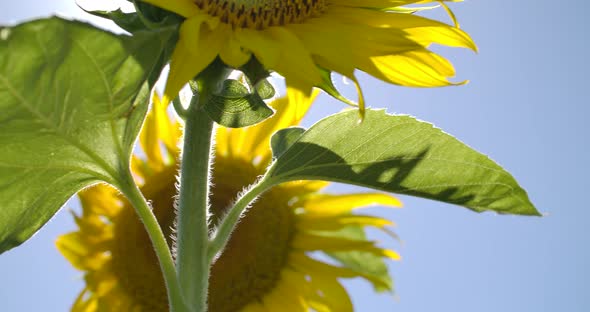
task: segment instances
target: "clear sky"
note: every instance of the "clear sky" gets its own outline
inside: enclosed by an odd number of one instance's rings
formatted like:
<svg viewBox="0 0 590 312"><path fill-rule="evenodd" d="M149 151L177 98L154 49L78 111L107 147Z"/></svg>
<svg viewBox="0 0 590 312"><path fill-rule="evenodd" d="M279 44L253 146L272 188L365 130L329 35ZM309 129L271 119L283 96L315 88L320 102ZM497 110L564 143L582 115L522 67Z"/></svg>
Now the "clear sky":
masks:
<svg viewBox="0 0 590 312"><path fill-rule="evenodd" d="M472 312L553 311L583 312L590 311L587 283L590 279L590 211L587 198L590 154L588 147L589 128L585 120L589 115L587 86L590 67L587 58L590 23L586 20L590 5L585 0L573 0L561 5L544 1L471 0L453 5L463 28L471 34L481 50L479 54L447 49L438 49L453 60L457 68L458 80L468 79L472 81L468 86L438 89L406 89L387 85L367 76L361 78L368 103L374 107L385 107L391 112L409 114L432 123L493 158L511 172L528 191L532 200L546 216L542 219L474 213L462 208L404 196L405 209L397 210L371 209L396 221L401 243L389 243L402 254L403 260L390 265L396 284L396 297L373 294L369 285L361 281L348 282L358 311L392 311L413 312L436 311ZM0 256L0 311L66 311L82 286L81 277L55 250L53 242L58 235L75 229L66 207L32 239L21 247ZM82 16L73 1L4 0L0 5L0 25L57 12L68 16ZM314 107L306 126L327 114L342 109L342 105L324 95ZM335 191L346 191L351 187L337 186ZM67 207L75 208L77 203L71 202Z"/></svg>

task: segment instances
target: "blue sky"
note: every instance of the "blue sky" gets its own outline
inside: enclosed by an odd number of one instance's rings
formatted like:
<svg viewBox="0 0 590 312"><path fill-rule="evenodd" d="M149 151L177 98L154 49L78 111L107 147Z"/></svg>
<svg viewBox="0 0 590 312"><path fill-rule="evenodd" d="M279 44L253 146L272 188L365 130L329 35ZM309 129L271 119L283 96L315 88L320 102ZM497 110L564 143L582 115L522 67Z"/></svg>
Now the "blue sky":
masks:
<svg viewBox="0 0 590 312"><path fill-rule="evenodd" d="M472 34L480 49L479 54L442 48L436 49L455 62L459 80L470 79L468 86L439 89L407 89L387 85L367 76L361 78L369 106L386 108L390 112L409 114L432 123L493 158L511 172L528 191L532 200L546 216L542 219L474 213L462 208L403 196L405 207L399 210L372 209L371 211L395 220L402 243L387 243L402 254L404 260L391 264L397 291L395 297L373 294L369 285L361 281L348 282L358 311L452 311L456 312L519 311L560 311L577 312L590 311L590 302L587 296L587 282L590 278L590 256L589 245L590 212L585 195L589 186L588 116L587 74L590 70L587 60L589 22L586 15L590 5L582 0L568 1L566 8L531 0L511 1L504 0L482 1L471 0L453 6L463 28ZM66 311L82 286L81 274L70 268L54 248L53 241L59 234L75 229L67 208L76 206L72 202L32 239L21 247L0 256L0 311ZM4 24L49 14L56 10L67 16L81 15L72 1L50 1L22 0L0 5L0 23ZM344 106L324 95L314 107L306 125ZM337 186L336 191L351 190L349 186ZM375 233L377 239L387 240Z"/></svg>

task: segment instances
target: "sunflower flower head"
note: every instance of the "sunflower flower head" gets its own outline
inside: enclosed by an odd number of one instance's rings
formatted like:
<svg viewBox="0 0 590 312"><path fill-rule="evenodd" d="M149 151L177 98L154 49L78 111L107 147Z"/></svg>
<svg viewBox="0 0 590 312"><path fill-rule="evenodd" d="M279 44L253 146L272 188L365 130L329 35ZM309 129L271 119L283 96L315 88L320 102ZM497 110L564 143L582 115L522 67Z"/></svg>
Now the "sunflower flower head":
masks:
<svg viewBox="0 0 590 312"><path fill-rule="evenodd" d="M351 79L357 86L359 97L358 106L363 109L362 95L354 71L360 70L386 82L403 86L422 87L432 87L462 84L448 81L455 73L452 63L428 49L433 43L476 50L476 46L467 33L460 29L450 9L441 1L397 0L143 0L143 1L185 17L180 29L180 35L171 59L171 67L163 102L167 103L175 97L184 84L199 74L218 57L230 67L239 68L254 58L267 69L275 71L286 78L287 84L309 95L313 87L318 87L339 98L329 78L331 72L335 72ZM431 2L441 2L455 22L454 26L413 14L421 9L434 7L406 7L407 5L424 4Z"/></svg>
<svg viewBox="0 0 590 312"><path fill-rule="evenodd" d="M264 312L276 311L299 312L313 311L342 312L353 311L353 305L339 279L360 277L367 280L380 290L391 287L380 278L338 261L328 264L310 255L313 251L334 254L357 253L379 259L399 259L394 251L382 248L362 235L354 239L339 234L348 229L361 230L366 227L384 229L392 223L382 218L352 212L368 205L400 206L400 202L392 196L380 193L330 194L321 191L328 185L324 181L297 181L276 186L259 198L239 223L226 248L213 265L209 293L209 310L217 312L253 311ZM146 232L129 204L113 188L100 184L79 193L82 207L82 213L74 216L78 230L59 237L56 243L59 250L74 267L84 272L85 287L72 306L72 311L167 311L168 304L165 287L155 255ZM218 127L216 135L216 146L211 207L213 222L221 217L240 191L262 174L272 158L269 146L271 132L298 124L314 98L290 88L287 97L278 99L271 103L276 112L273 117L253 127L237 129ZM162 229L170 237L168 246L173 247L174 203L178 151L176 142L180 137L179 125L171 120L164 105L156 99L140 136L143 157L133 156L133 169L143 193L151 202Z"/></svg>

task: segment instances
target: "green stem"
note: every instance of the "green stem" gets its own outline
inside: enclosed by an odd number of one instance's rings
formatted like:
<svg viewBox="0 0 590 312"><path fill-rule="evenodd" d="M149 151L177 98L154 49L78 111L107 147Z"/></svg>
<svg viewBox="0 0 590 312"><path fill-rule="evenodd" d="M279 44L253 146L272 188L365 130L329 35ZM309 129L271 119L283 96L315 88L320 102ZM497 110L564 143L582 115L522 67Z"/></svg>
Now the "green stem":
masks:
<svg viewBox="0 0 590 312"><path fill-rule="evenodd" d="M183 107L181 102L180 101L180 97L176 97L173 101L173 106L177 114L183 119L185 119L187 110Z"/></svg>
<svg viewBox="0 0 590 312"><path fill-rule="evenodd" d="M140 219L143 223L152 243L162 271L168 294L170 310L172 312L184 312L188 310L185 307L179 283L176 272L172 255L163 232L157 220L145 198L134 181L130 172L125 179L125 183L118 186L119 190L124 194L135 209Z"/></svg>
<svg viewBox="0 0 590 312"><path fill-rule="evenodd" d="M263 179L256 184L241 196L235 203L228 213L223 219L217 228L214 236L209 244L208 255L209 262L213 261L215 257L221 253L227 244L243 213L256 198L270 188L273 185L263 178Z"/></svg>
<svg viewBox="0 0 590 312"><path fill-rule="evenodd" d="M206 257L208 242L208 213L209 199L210 161L212 142L212 136L213 122L198 102L204 100L203 95L208 92L201 92L199 97L195 97L186 112L186 120L184 132L184 147L182 151L182 156L179 199L178 204L177 255L176 260L180 282L187 305L195 312L207 312L207 301L209 270L209 264ZM200 101L195 100L200 97Z"/></svg>
<svg viewBox="0 0 590 312"><path fill-rule="evenodd" d="M208 226L211 159L213 145L212 140L214 122L209 117L204 109L212 93L216 92L221 83L232 71L216 60L191 83L194 95L189 107L184 112L185 123L180 178L180 187L177 210L177 240L176 267L185 303L189 308L191 312L206 312L208 308L207 300L210 270L210 264L208 260L209 230Z"/></svg>

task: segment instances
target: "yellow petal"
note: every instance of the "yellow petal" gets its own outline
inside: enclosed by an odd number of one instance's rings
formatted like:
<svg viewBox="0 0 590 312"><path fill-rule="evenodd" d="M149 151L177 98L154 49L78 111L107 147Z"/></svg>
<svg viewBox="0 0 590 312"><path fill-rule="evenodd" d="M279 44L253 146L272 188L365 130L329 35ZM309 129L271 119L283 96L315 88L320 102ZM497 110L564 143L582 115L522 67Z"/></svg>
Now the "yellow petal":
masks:
<svg viewBox="0 0 590 312"><path fill-rule="evenodd" d="M176 13L186 18L188 18L197 14L201 11L196 4L191 0L140 0L142 1L172 12Z"/></svg>
<svg viewBox="0 0 590 312"><path fill-rule="evenodd" d="M243 49L239 41L234 34L229 36L227 41L223 47L220 52L220 57L224 63L235 68L239 68L247 62L248 62L251 57L251 53Z"/></svg>
<svg viewBox="0 0 590 312"><path fill-rule="evenodd" d="M287 307L289 312L308 312L308 310L300 292L296 291L295 287L299 287L299 282L291 279L289 275L282 271L281 277L274 289L269 293L266 294L262 299L264 305L268 311L282 311Z"/></svg>
<svg viewBox="0 0 590 312"><path fill-rule="evenodd" d="M180 137L181 132L178 124L173 122L171 118L167 112L167 106L163 103L160 100L156 93L153 94L152 101L153 104L152 113L154 117L155 127L157 127L158 137L165 145L170 151L174 150L178 150L178 141Z"/></svg>
<svg viewBox="0 0 590 312"><path fill-rule="evenodd" d="M311 94L309 94L300 90L287 86L287 95L289 110L293 111L292 116L291 125L295 125L299 123L305 115L309 109L311 105L319 94L319 90L315 89Z"/></svg>
<svg viewBox="0 0 590 312"><path fill-rule="evenodd" d="M275 41L272 37L265 35L260 31L246 28L236 32L236 38L240 43L240 45L253 53L259 61L267 67L272 69L280 60L280 49Z"/></svg>
<svg viewBox="0 0 590 312"><path fill-rule="evenodd" d="M98 312L98 298L94 296L87 298L89 291L88 289L84 289L78 296L75 301L71 308L71 312Z"/></svg>
<svg viewBox="0 0 590 312"><path fill-rule="evenodd" d="M383 249L375 246L375 243L371 241L361 240L352 240L343 238L322 236L306 233L298 233L293 240L292 244L294 248L305 251L324 251L328 252L339 251L362 251L389 258L393 260L398 260L402 258L395 252L387 249Z"/></svg>
<svg viewBox="0 0 590 312"><path fill-rule="evenodd" d="M320 73L315 64L309 52L299 38L285 27L270 27L260 31L244 30L239 34L241 44L255 55L265 67L273 70L286 77L287 83L305 92L312 89L312 87L320 84L322 80Z"/></svg>
<svg viewBox="0 0 590 312"><path fill-rule="evenodd" d="M159 107L157 107L160 102L155 92L152 98L152 109L148 113L141 132L139 142L143 150L150 161L150 163L156 167L161 167L163 164L163 160L160 148L160 126L158 123ZM153 168L157 170L159 168Z"/></svg>
<svg viewBox="0 0 590 312"><path fill-rule="evenodd" d="M355 86L358 96L358 102L357 100L361 122L364 118L365 114L365 105L364 96L358 80L355 75L351 75L353 76L347 77L352 80Z"/></svg>
<svg viewBox="0 0 590 312"><path fill-rule="evenodd" d="M284 189L291 195L296 196L306 195L314 192L318 192L329 185L331 183L324 181L307 180L303 181L296 181L284 183L279 186Z"/></svg>
<svg viewBox="0 0 590 312"><path fill-rule="evenodd" d="M322 262L309 257L304 253L291 252L289 258L289 264L293 266L297 270L313 276L324 276L328 278L348 278L363 277L378 288L388 288L388 285L378 278L374 276L362 274L346 267L341 267Z"/></svg>
<svg viewBox="0 0 590 312"><path fill-rule="evenodd" d="M396 13L386 12L375 10L366 10L355 8L339 7L335 7L329 11L343 20L353 23L381 28L389 28L402 30L407 34L407 38L412 40L425 46L435 43L448 46L468 48L476 52L477 48L473 41L467 33L456 27L437 21L413 14Z"/></svg>
<svg viewBox="0 0 590 312"><path fill-rule="evenodd" d="M319 217L302 214L297 216L297 224L301 230L316 231L335 231L351 225L364 226L370 226L380 228L393 225L393 222L386 219L372 216L350 215L331 217Z"/></svg>
<svg viewBox="0 0 590 312"><path fill-rule="evenodd" d="M453 23L456 28L460 28L460 26L456 17L454 13L448 6L444 1L438 1L447 13L453 22Z"/></svg>
<svg viewBox="0 0 590 312"><path fill-rule="evenodd" d="M347 214L356 209L368 206L377 205L392 207L401 207L402 203L395 197L391 195L382 193L359 193L357 194L344 194L340 195L320 194L315 194L302 198L297 204L304 208L305 213L314 216L331 216Z"/></svg>
<svg viewBox="0 0 590 312"><path fill-rule="evenodd" d="M318 261L309 257L304 253L296 252L292 252L289 256L289 264L293 266L297 270L305 273L311 275L324 275L330 278L352 278L361 276L360 274L348 268L335 266L333 265Z"/></svg>
<svg viewBox="0 0 590 312"><path fill-rule="evenodd" d="M216 126L215 131L215 150L217 154L217 155L226 157L230 156L229 151L230 153L229 146L229 134L228 132L232 130L221 126Z"/></svg>
<svg viewBox="0 0 590 312"><path fill-rule="evenodd" d="M93 293L98 296L102 297L106 295L118 286L118 279L111 274L99 271L94 271L86 274L85 279L87 285L91 288Z"/></svg>
<svg viewBox="0 0 590 312"><path fill-rule="evenodd" d="M64 257L76 268L80 270L94 270L101 266L105 261L104 257L102 257L86 243L79 232L74 232L59 236L55 243L57 248Z"/></svg>
<svg viewBox="0 0 590 312"><path fill-rule="evenodd" d="M103 216L97 215L88 215L83 217L79 217L74 215L75 221L79 228L79 232L84 235L86 244L92 245L95 250L104 250L105 246L113 237L113 232L112 225L105 223Z"/></svg>
<svg viewBox="0 0 590 312"><path fill-rule="evenodd" d="M252 159L257 156L252 154L247 154L243 152L243 145L248 143L250 136L249 132L242 128L237 129L228 129L227 133L227 137L228 149L230 156L238 158L242 158L248 161L252 161Z"/></svg>
<svg viewBox="0 0 590 312"><path fill-rule="evenodd" d="M375 27L356 20L350 23L346 23L347 16L343 16L339 11L332 12L328 10L320 19L313 19L303 24L296 24L287 26L299 37L314 56L321 56L323 61L336 67L326 67L348 76L353 76L355 54L367 57L392 54L423 48L423 46L412 40L404 30L400 29ZM357 8L355 11L363 12Z"/></svg>
<svg viewBox="0 0 590 312"><path fill-rule="evenodd" d="M429 3L435 0L428 0L424 1L416 0L333 0L335 4L356 7L360 7L383 8L387 8L407 5L417 3Z"/></svg>
<svg viewBox="0 0 590 312"><path fill-rule="evenodd" d="M80 199L84 214L94 214L108 217L112 217L120 211L121 205L117 190L106 184L98 184L77 193Z"/></svg>
<svg viewBox="0 0 590 312"><path fill-rule="evenodd" d="M465 84L466 82L453 83L448 80L449 77L453 77L455 73L453 66L448 60L434 53L427 50L417 50L401 54L374 57L369 60L358 60L359 68L377 78L387 82L403 86L418 87L436 87Z"/></svg>
<svg viewBox="0 0 590 312"><path fill-rule="evenodd" d="M344 31L340 25L336 27L329 27L320 21L324 19L319 19L315 20L310 20L306 23L296 24L292 24L285 26L299 38L305 46L308 51L314 56L314 60L325 68L338 72L346 76L351 76L354 72L354 61L351 42L355 41L355 37L351 38L348 33Z"/></svg>
<svg viewBox="0 0 590 312"><path fill-rule="evenodd" d="M313 289L320 295L321 301L330 307L331 311L346 312L353 312L353 305L347 292L337 279L331 279L316 275L311 275L310 284Z"/></svg>
<svg viewBox="0 0 590 312"><path fill-rule="evenodd" d="M204 69L216 58L219 53L228 33L227 24L219 24L217 19L213 19L207 15L203 14L199 14L188 19L183 23L180 29L180 38L176 46L171 59L169 76L166 85L164 96L162 102L166 106L174 99L185 84L192 79Z"/></svg>
<svg viewBox="0 0 590 312"><path fill-rule="evenodd" d="M287 269L282 271L282 280L291 287L291 292L300 294L307 307L306 312L311 308L318 312L345 312L352 311L352 304L345 289L340 284L336 278L332 278L325 275L308 274L308 272L297 270L291 270Z"/></svg>
<svg viewBox="0 0 590 312"><path fill-rule="evenodd" d="M167 151L172 154L172 157L176 157L178 153L178 147L179 133L178 124L173 123L167 112L167 106L162 103L154 91L152 98L152 107L147 116L140 134L140 144L148 159L149 164L151 171L156 171L161 170L164 165L168 162L164 159L164 155L160 144L164 143Z"/></svg>
<svg viewBox="0 0 590 312"><path fill-rule="evenodd" d="M131 164L131 170L133 174L134 179L138 185L142 185L145 181L145 179L149 176L151 171L148 167L148 163L136 155L134 155L136 154L132 155Z"/></svg>

